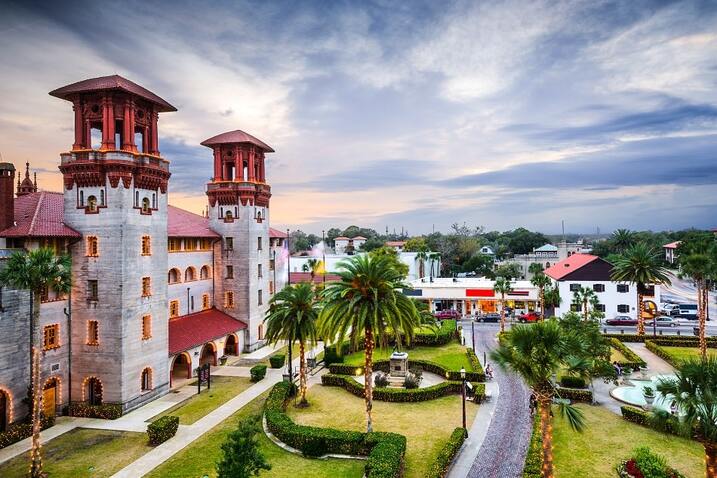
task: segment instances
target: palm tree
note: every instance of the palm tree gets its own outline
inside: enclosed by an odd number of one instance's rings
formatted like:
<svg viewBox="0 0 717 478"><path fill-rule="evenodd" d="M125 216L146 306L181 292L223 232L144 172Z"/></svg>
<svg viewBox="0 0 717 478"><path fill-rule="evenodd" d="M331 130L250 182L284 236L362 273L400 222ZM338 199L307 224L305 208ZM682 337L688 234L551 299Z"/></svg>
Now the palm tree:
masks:
<svg viewBox="0 0 717 478"><path fill-rule="evenodd" d="M656 412L654 416L655 422L664 424L669 421L677 425L677 431L687 437L693 437L702 443L705 450L706 478L717 478L717 393L717 358L712 356L705 359L698 359L692 358L682 362L676 372L674 378L664 378L659 380L656 389L665 396L669 395L675 402L681 413L676 417Z"/></svg>
<svg viewBox="0 0 717 478"><path fill-rule="evenodd" d="M589 318L591 311L596 311L599 304L599 298L593 289L588 287L581 287L573 292L573 303L583 314L584 319L586 322Z"/></svg>
<svg viewBox="0 0 717 478"><path fill-rule="evenodd" d="M612 235L611 240L617 252L621 253L635 245L635 233L627 229L616 229Z"/></svg>
<svg viewBox="0 0 717 478"><path fill-rule="evenodd" d="M67 255L56 256L53 250L49 248L41 248L27 253L17 252L11 255L7 262L6 266L0 273L0 284L22 290L30 290L32 295L30 306L31 313L30 322L31 355L30 360L31 368L32 410L32 436L30 476L36 478L43 476L41 455L40 432L41 405L42 397L40 375L40 363L41 355L38 345L41 341L41 332L39 323L41 296L43 290L52 289L62 294L69 293L71 284L71 258Z"/></svg>
<svg viewBox="0 0 717 478"><path fill-rule="evenodd" d="M321 261L315 258L309 258L302 266L302 271L310 273L311 282L313 285L315 276L321 265Z"/></svg>
<svg viewBox="0 0 717 478"><path fill-rule="evenodd" d="M705 329L709 296L708 280L717 270L717 264L713 256L717 253L717 248L710 234L691 237L685 240L678 246L678 263L680 267L679 277L690 277L697 286L697 297L699 328L699 338L700 354L704 360L707 356L707 346Z"/></svg>
<svg viewBox="0 0 717 478"><path fill-rule="evenodd" d="M402 275L394 268L386 257L367 254L355 257L340 264L341 270L337 273L341 280L328 284L323 293L324 305L319 317L319 334L325 339L334 339L339 346L348 336L355 347L363 338L365 355L364 374L365 378L364 393L367 421L367 431L372 433L373 352L376 345L380 347L387 345L388 332L394 330L399 347L403 337L410 343L414 334L414 328L421 324L414 302L400 291L407 286L402 281Z"/></svg>
<svg viewBox="0 0 717 478"><path fill-rule="evenodd" d="M540 263L531 263L528 268L528 272L532 275L538 274L543 272L544 268L542 264Z"/></svg>
<svg viewBox="0 0 717 478"><path fill-rule="evenodd" d="M557 391L551 377L563 368L572 371L571 365L576 359L569 354L569 346L567 334L562 331L556 320L549 320L530 325L520 325L513 327L499 347L490 353L490 357L502 368L517 373L531 389L537 399L540 417L540 427L542 439L542 455L543 461L542 478L553 478L552 433L551 402ZM559 401L559 410L574 430L580 431L585 427L582 412L563 401Z"/></svg>
<svg viewBox="0 0 717 478"><path fill-rule="evenodd" d="M560 296L559 289L557 285L553 285L545 288L543 295L544 302L546 308L550 309L553 314L555 307L559 307L562 301Z"/></svg>
<svg viewBox="0 0 717 478"><path fill-rule="evenodd" d="M428 254L428 260L430 264L430 274L431 280L434 276L434 266L440 261L441 255L439 252L431 252L429 253ZM436 273L440 274L440 270L437 270Z"/></svg>
<svg viewBox="0 0 717 478"><path fill-rule="evenodd" d="M269 312L264 320L267 324L266 331L266 338L269 343L276 343L281 340L287 341L290 348L295 342L299 342L300 354L300 383L299 387L300 405L306 405L307 377L307 369L305 357L305 348L307 344L314 346L317 340L317 330L316 323L319 312L318 300L312 284L306 283L301 283L293 285L288 285L271 298Z"/></svg>
<svg viewBox="0 0 717 478"><path fill-rule="evenodd" d="M505 295L510 293L512 290L510 280L500 276L495 279L493 290L500 295L501 316L500 329L500 333L504 332L505 316Z"/></svg>
<svg viewBox="0 0 717 478"><path fill-rule="evenodd" d="M534 274L531 280L531 284L539 288L540 312L540 319L543 320L545 319L545 289L551 285L552 285L552 280L548 276L543 273L541 268L541 271Z"/></svg>
<svg viewBox="0 0 717 478"><path fill-rule="evenodd" d="M611 276L611 280L616 281L628 282L636 285L638 308L638 335L645 335L644 320L644 308L643 297L645 286L649 284L670 284L667 269L662 265L660 256L654 249L643 243L638 243L626 251L621 257L616 260Z"/></svg>
<svg viewBox="0 0 717 478"><path fill-rule="evenodd" d="M419 262L419 278L423 278L425 274L425 263L428 259L429 255L427 247L422 245L417 252L415 259Z"/></svg>

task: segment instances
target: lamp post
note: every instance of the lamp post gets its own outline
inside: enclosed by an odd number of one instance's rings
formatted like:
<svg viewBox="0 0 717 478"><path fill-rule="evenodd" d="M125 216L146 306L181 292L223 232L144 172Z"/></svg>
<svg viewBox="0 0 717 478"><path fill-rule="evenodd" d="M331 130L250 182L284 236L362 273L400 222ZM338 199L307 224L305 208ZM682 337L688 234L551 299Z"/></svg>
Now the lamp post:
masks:
<svg viewBox="0 0 717 478"><path fill-rule="evenodd" d="M476 353L475 340L475 326L474 328L475 322L471 320L472 341L472 346L474 354Z"/></svg>
<svg viewBox="0 0 717 478"><path fill-rule="evenodd" d="M462 400L462 423L463 427L467 432L466 419L466 371L463 366L460 371L460 374L462 382L461 392Z"/></svg>

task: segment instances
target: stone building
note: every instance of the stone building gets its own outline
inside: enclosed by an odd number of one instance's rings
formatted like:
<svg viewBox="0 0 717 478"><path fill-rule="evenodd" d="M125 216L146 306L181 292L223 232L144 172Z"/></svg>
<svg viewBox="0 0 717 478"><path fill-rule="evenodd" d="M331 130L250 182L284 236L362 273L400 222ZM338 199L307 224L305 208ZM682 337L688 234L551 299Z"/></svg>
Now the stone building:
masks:
<svg viewBox="0 0 717 478"><path fill-rule="evenodd" d="M207 185L208 207L203 216L169 205L170 164L159 152L158 117L177 110L157 95L124 78L116 75L86 80L54 90L50 95L72 102L74 113L74 142L70 151L60 155L59 168L64 180L62 193L37 190L37 181L30 180L29 164L14 196L15 168L11 163L0 163L0 267L9 254L48 246L72 257L72 292L64 297L50 290L43 292L39 322L43 330L42 359L43 406L46 414L60 413L69 402L114 403L129 411L169 391L170 387L195 374L198 365L215 364L223 355L235 355L264 346L263 321L269 299L276 289L274 266L284 256L285 235L269 227L270 186L266 182L264 157L274 149L243 131L228 132L202 142L214 152L214 175ZM0 289L0 430L28 413L23 402L29 383L29 291Z"/></svg>

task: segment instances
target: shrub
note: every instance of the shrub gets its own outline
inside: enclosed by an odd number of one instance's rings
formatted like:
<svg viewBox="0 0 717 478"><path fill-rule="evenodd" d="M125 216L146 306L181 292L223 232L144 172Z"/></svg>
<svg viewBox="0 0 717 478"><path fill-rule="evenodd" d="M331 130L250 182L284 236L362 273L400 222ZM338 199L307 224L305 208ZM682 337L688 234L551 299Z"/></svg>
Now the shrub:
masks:
<svg viewBox="0 0 717 478"><path fill-rule="evenodd" d="M449 438L447 443L443 446L438 455L430 465L425 475L426 478L444 478L454 458L460 449L464 442L467 434L466 430L461 427L454 430Z"/></svg>
<svg viewBox="0 0 717 478"><path fill-rule="evenodd" d="M405 389L418 389L420 385L421 379L423 378L411 373L409 373L405 376L403 384Z"/></svg>
<svg viewBox="0 0 717 478"><path fill-rule="evenodd" d="M646 335L641 336L636 334L603 334L605 337L614 338L622 342L644 342L647 340L665 342L660 345L669 346L698 346L699 342L698 336L690 335L682 335L678 336L674 335L664 335L660 336ZM706 338L707 340L708 347L715 348L717 347L717 337L712 336Z"/></svg>
<svg viewBox="0 0 717 478"><path fill-rule="evenodd" d="M260 430L259 417L251 416L240 421L237 429L231 432L221 447L222 455L216 466L217 478L232 478L256 476L263 470L270 470L271 468L260 448L256 435Z"/></svg>
<svg viewBox="0 0 717 478"><path fill-rule="evenodd" d="M267 365L263 364L258 364L250 368L251 382L257 382L261 380L265 377L267 369Z"/></svg>
<svg viewBox="0 0 717 478"><path fill-rule="evenodd" d="M567 399L574 401L587 402L592 402L593 398L593 395L592 391L585 389L569 388L561 387L557 387L557 394L560 398Z"/></svg>
<svg viewBox="0 0 717 478"><path fill-rule="evenodd" d="M529 446L526 456L522 478L541 478L543 461L542 456L542 436L540 432L539 415L535 414Z"/></svg>
<svg viewBox="0 0 717 478"><path fill-rule="evenodd" d="M32 436L32 424L27 422L11 423L4 432L0 432L0 449L8 446L26 438ZM55 416L41 418L41 429L43 430L54 425L55 421Z"/></svg>
<svg viewBox="0 0 717 478"><path fill-rule="evenodd" d="M664 415L662 420L652 420L652 414L640 408L626 405L621 406L621 412L624 419L634 423L668 433L678 435L679 424L675 422L679 419L671 416L667 411L658 411L656 412Z"/></svg>
<svg viewBox="0 0 717 478"><path fill-rule="evenodd" d="M439 375L449 380L457 381L461 380L460 371L450 371L441 365L434 362L423 360L408 360L409 369L418 369ZM360 375L364 373L363 366L334 363L328 367L332 374L345 375ZM478 372L466 372L466 380L472 382L485 382L485 375L481 367ZM389 372L390 361L386 359L380 359L373 362L373 370Z"/></svg>
<svg viewBox="0 0 717 478"><path fill-rule="evenodd" d="M99 405L94 405L84 402L74 402L69 405L68 410L69 415L77 417L96 418L113 420L121 417L123 413L121 405L108 403Z"/></svg>
<svg viewBox="0 0 717 478"><path fill-rule="evenodd" d="M646 362L639 356L626 346L622 342L616 338L612 337L610 341L611 346L617 350L627 359L623 361L618 361L618 364L623 368L630 368L634 370L646 366Z"/></svg>
<svg viewBox="0 0 717 478"><path fill-rule="evenodd" d="M646 340L645 343L646 348L660 357L672 365L676 368L680 366L679 360L673 356L654 341L650 340Z"/></svg>
<svg viewBox="0 0 717 478"><path fill-rule="evenodd" d="M283 354L276 354L274 355L269 357L269 360L271 368L276 369L283 367L285 363L285 355Z"/></svg>
<svg viewBox="0 0 717 478"><path fill-rule="evenodd" d="M177 431L179 423L179 417L170 415L166 415L149 424L147 427L147 432L150 445L156 446L166 441L174 436Z"/></svg>
<svg viewBox="0 0 717 478"><path fill-rule="evenodd" d="M622 478L642 477L643 478L685 478L683 475L667 465L665 458L653 452L647 447L639 447L633 451L633 456L631 459L621 462L616 468L618 475Z"/></svg>
<svg viewBox="0 0 717 478"><path fill-rule="evenodd" d="M389 384L388 376L386 374L382 373L377 373L374 380L375 387L379 388L383 387L387 387Z"/></svg>
<svg viewBox="0 0 717 478"><path fill-rule="evenodd" d="M560 381L560 385L563 387L573 388L580 389L586 388L586 382L584 378L567 375L561 377Z"/></svg>

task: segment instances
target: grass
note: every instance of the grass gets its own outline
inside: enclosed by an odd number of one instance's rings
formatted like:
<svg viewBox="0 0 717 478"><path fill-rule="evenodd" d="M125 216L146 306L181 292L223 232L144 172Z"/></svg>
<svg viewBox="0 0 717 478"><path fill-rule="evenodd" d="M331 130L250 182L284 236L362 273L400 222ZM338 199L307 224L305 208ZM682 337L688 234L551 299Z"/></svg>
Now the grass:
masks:
<svg viewBox="0 0 717 478"><path fill-rule="evenodd" d="M264 402L269 392L268 391L249 403L229 418L203 435L145 476L149 478L177 478L210 476L216 477L215 464L221 457L221 446L230 432L234 430L239 420L254 415L261 413ZM318 460L309 459L284 451L273 443L263 434L257 435L261 450L273 469L261 472L260 477L273 478L331 478L335 477L362 478L365 462L357 460L344 460L340 459ZM310 394L317 387L312 387Z"/></svg>
<svg viewBox="0 0 717 478"><path fill-rule="evenodd" d="M203 388L201 394L193 396L189 399L151 419L153 421L165 415L173 415L178 416L182 425L188 425L192 424L213 410L217 408L248 388L252 384L249 378L243 377L215 376L211 378L211 389Z"/></svg>
<svg viewBox="0 0 717 478"><path fill-rule="evenodd" d="M620 362L627 362L628 360L624 355L623 353L616 349L612 347L611 348L610 361L611 363L615 361Z"/></svg>
<svg viewBox="0 0 717 478"><path fill-rule="evenodd" d="M445 367L450 370L459 370L464 367L469 371L473 370L467 357L466 351L466 347L461 345L457 342L452 342L441 347L432 346L418 346L412 349L408 349L409 360L427 360L435 362ZM358 366L364 364L364 350L345 355L344 359L344 363ZM376 349L373 356L374 361L381 359L388 359L393 351L392 348Z"/></svg>
<svg viewBox="0 0 717 478"><path fill-rule="evenodd" d="M554 460L557 478L606 477L615 476L614 468L622 459L627 459L633 450L640 446L648 446L653 451L665 457L670 465L688 477L704 476L704 449L698 442L662 433L628 422L619 416L602 407L586 405L576 405L585 415L587 427L583 433L573 432L557 412L554 424Z"/></svg>
<svg viewBox="0 0 717 478"><path fill-rule="evenodd" d="M76 428L51 440L43 445L43 461L44 469L51 478L100 477L109 477L150 450L147 435L143 433ZM29 465L29 457L26 452L0 465L0 476L8 478L27 476Z"/></svg>
<svg viewBox="0 0 717 478"><path fill-rule="evenodd" d="M684 347L664 346L660 346L678 361L682 361L691 358L696 358L696 359L700 357L699 348L695 347ZM708 348L707 351L708 356L717 357L717 349L713 348Z"/></svg>
<svg viewBox="0 0 717 478"><path fill-rule="evenodd" d="M400 433L407 437L407 451L404 478L423 477L430 462L435 458L453 430L461 424L461 402L458 394L430 401L415 403L393 403L374 401L373 410L374 430ZM287 413L298 423L309 425L361 431L365 431L366 423L363 399L356 397L340 388L316 385L310 389L308 395L310 407L304 409L288 408ZM466 403L469 429L478 407L473 403ZM344 476L338 473L333 476Z"/></svg>

